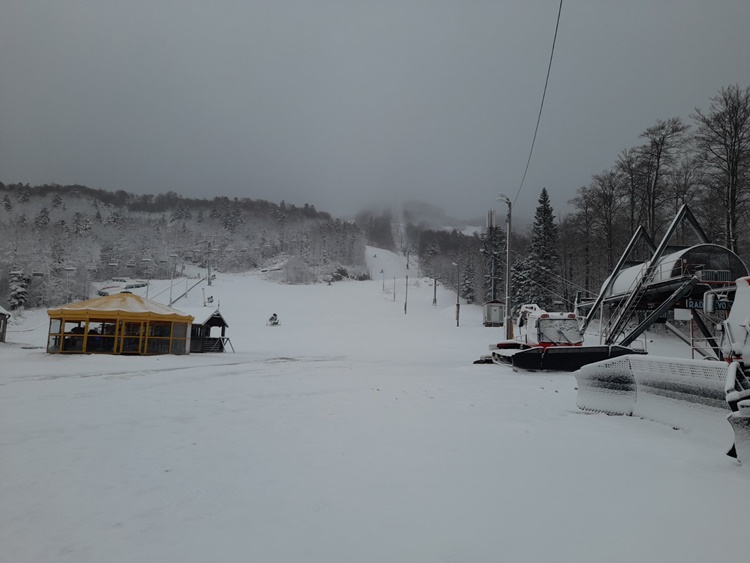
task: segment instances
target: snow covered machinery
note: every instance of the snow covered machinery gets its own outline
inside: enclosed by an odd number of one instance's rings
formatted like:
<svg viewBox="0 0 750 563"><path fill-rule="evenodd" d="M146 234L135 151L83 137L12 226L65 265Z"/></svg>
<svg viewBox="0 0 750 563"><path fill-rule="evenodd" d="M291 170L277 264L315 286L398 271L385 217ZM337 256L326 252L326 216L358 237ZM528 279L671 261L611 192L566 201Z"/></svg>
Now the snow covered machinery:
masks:
<svg viewBox="0 0 750 563"><path fill-rule="evenodd" d="M750 277L736 279L736 288L734 302L728 317L721 325L721 350L729 365L724 388L727 403L731 412L728 419L735 433L735 446L728 454L734 454L740 461L744 460L750 469ZM707 293L704 297L704 303L710 303L712 307L716 299Z"/></svg>
<svg viewBox="0 0 750 563"><path fill-rule="evenodd" d="M584 365L602 360L636 352L630 348L615 345L583 346L583 335L576 316L573 312L547 312L535 304L526 304L520 308L517 319L518 335L514 340L505 340L490 346L490 356L484 356L475 363L492 363L509 365L526 370L541 370L574 371Z"/></svg>
<svg viewBox="0 0 750 563"><path fill-rule="evenodd" d="M726 420L730 422L734 435L735 444L727 453L750 465L750 277L736 279L734 291L725 289L706 292L703 300L709 313L717 294L726 300L731 292L735 295L727 319L719 323L720 340L715 361L661 357L625 356L584 366L575 374L578 388L577 405L583 410L639 417L701 432L715 439L729 440L731 436Z"/></svg>
<svg viewBox="0 0 750 563"><path fill-rule="evenodd" d="M726 423L727 416L734 429L736 446L729 452L750 462L750 288L750 272L742 259L729 249L712 243L688 208L684 205L678 212L657 247L639 226L596 300L589 303L577 303L577 310L588 308L583 328L599 313L603 341L607 344L618 343L626 346L661 318L666 328L691 347L691 355L701 354L702 360L629 355L584 366L575 374L578 384L578 407L585 410L637 416L704 433L714 438L731 433ZM690 247L669 247L672 236L683 222L688 222L700 244ZM638 242L644 243L653 253L650 259L636 266L624 267ZM680 310L681 321L690 319L690 337L685 336L668 320L667 313ZM695 338L693 327L697 327L702 336ZM610 310L608 321L602 314L605 310ZM723 321L720 311L730 311Z"/></svg>

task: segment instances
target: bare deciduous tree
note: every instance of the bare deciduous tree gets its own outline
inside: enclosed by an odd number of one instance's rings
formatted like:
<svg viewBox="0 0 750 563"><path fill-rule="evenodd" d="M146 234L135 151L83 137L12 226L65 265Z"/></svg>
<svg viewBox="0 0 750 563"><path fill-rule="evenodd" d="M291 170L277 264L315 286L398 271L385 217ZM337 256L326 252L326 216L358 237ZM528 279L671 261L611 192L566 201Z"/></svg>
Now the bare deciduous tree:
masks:
<svg viewBox="0 0 750 563"><path fill-rule="evenodd" d="M645 130L640 136L648 141L641 149L646 174L643 188L642 199L647 232L653 239L659 227L660 216L659 210L665 199L665 177L669 174L674 163L676 154L681 145L688 126L682 123L681 118L671 118L665 121L658 119L657 124Z"/></svg>
<svg viewBox="0 0 750 563"><path fill-rule="evenodd" d="M737 253L739 236L738 227L739 219L748 206L750 174L750 88L741 89L736 85L723 88L719 91L718 95L711 99L711 106L706 114L697 108L692 116L699 125L695 137L696 147L707 177L706 187L722 204L724 212L724 245Z"/></svg>

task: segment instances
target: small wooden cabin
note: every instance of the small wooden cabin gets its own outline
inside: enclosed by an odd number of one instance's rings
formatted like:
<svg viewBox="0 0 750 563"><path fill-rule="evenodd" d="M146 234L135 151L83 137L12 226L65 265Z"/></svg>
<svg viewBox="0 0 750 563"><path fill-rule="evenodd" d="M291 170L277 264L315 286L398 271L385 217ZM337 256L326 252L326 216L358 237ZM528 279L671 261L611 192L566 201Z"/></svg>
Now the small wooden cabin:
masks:
<svg viewBox="0 0 750 563"><path fill-rule="evenodd" d="M228 325L217 307L198 307L194 308L182 308L181 311L193 317L193 321L191 329L190 350L191 353L219 352L225 352L227 345L231 347L231 343L229 339L226 335L226 330Z"/></svg>
<svg viewBox="0 0 750 563"><path fill-rule="evenodd" d="M6 335L8 322L11 315L10 313L0 306L0 342L6 342Z"/></svg>
<svg viewBox="0 0 750 563"><path fill-rule="evenodd" d="M165 354L187 354L190 350L190 332L188 328L192 323L192 317L174 309L127 292L120 293L69 304L48 310L50 321L47 349L47 353L88 353L146 355Z"/></svg>

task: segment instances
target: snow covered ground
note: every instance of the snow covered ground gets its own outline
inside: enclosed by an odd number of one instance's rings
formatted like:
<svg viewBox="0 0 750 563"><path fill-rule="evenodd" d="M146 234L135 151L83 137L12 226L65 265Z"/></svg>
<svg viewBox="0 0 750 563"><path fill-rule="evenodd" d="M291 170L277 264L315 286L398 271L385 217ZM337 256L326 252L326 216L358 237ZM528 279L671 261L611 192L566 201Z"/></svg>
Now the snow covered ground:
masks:
<svg viewBox="0 0 750 563"><path fill-rule="evenodd" d="M747 510L743 505L750 493L747 471L725 455L726 439L637 419L584 413L576 408L575 377L566 373L529 374L494 365L471 365L502 330L481 327L481 308L462 305L460 328L455 323L455 294L439 287L436 308L429 279L415 279L402 258L378 249L368 249L372 281L297 286L275 285L256 273L217 276L213 286L199 285L174 307L201 305L204 293L219 303L236 353L146 357L58 356L45 354L46 311L28 311L11 325L7 345L0 344L0 561L7 562L357 562L666 562L740 561L746 559ZM155 282L149 290L160 302L167 302L166 282ZM266 327L266 320L275 311L282 326ZM404 314L405 274L411 274ZM661 342L655 337L649 351L655 354Z"/></svg>

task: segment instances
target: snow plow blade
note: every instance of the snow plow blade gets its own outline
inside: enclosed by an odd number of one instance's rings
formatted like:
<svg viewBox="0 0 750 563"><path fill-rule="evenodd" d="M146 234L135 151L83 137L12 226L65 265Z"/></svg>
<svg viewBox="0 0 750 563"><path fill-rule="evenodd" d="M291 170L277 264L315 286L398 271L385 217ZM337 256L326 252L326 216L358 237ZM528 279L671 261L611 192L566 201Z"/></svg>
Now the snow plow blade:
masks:
<svg viewBox="0 0 750 563"><path fill-rule="evenodd" d="M726 421L730 411L725 390L728 368L724 362L635 355L628 355L623 357L587 365L575 373L578 388L577 405L582 410L611 414L630 415L662 423L702 435L712 442L731 443L732 431Z"/></svg>
<svg viewBox="0 0 750 563"><path fill-rule="evenodd" d="M577 384L577 405L580 410L628 416L632 415L636 397L635 379L631 369L628 355L622 357L594 363L584 366L575 373Z"/></svg>
<svg viewBox="0 0 750 563"><path fill-rule="evenodd" d="M641 353L622 346L553 346L545 348L538 347L522 350L494 350L491 355L496 364L510 364L520 369L533 370L575 371L586 365L621 356Z"/></svg>

